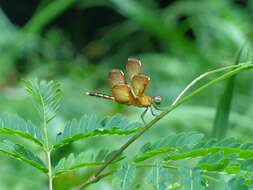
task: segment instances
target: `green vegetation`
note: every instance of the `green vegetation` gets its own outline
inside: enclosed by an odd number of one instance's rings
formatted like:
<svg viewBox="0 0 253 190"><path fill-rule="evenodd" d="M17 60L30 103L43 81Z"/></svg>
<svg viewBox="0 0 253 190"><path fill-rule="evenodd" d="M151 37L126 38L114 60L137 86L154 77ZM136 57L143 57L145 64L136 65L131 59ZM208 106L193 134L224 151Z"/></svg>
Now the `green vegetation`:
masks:
<svg viewBox="0 0 253 190"><path fill-rule="evenodd" d="M253 188L252 174L253 147L252 70L253 66L252 53L252 16L253 4L249 1L230 1L208 0L204 1L182 0L169 3L151 0L79 0L40 0L35 9L30 11L31 17L21 24L9 14L14 11L21 19L24 15L18 11L23 7L14 8L7 2L2 4L0 11L0 89L0 156L1 160L0 189L21 190L25 189L76 190L112 189L131 190L153 189L160 190L195 190L208 189L245 190ZM142 123L140 115L145 109L119 104L115 102L84 95L86 91L100 92L111 95L107 80L108 72L113 69L124 69L128 57L135 57L141 60L145 75L152 77L146 93L151 96L161 96L163 100L162 105L164 111L158 112L154 118L150 112L145 116L146 124Z"/></svg>

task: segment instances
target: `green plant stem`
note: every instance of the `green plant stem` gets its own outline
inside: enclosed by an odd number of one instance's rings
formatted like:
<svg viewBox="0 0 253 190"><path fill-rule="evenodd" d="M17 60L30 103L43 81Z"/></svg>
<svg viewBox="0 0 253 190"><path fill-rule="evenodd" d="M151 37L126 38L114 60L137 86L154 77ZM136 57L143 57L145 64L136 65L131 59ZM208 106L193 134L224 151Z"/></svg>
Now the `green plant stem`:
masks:
<svg viewBox="0 0 253 190"><path fill-rule="evenodd" d="M51 158L51 153L49 150L47 153L46 151L48 163L48 171L49 185L49 190L53 190L53 182L52 184L53 180L52 173Z"/></svg>
<svg viewBox="0 0 253 190"><path fill-rule="evenodd" d="M78 187L77 186L77 190L80 190L93 182L91 181L97 181L97 176L112 162L120 155L121 155L123 151L143 134L152 127L156 123L165 116L180 105L190 99L204 90L209 87L220 81L224 80L236 74L245 70L251 69L253 68L253 64L249 63L251 64L246 64L244 65L240 64L240 67L228 72L217 78L209 82L195 90L191 93L180 100L175 104L171 106L166 110L161 113L148 123L146 124L144 128L142 128L136 132L133 136L114 153L114 155L101 166L83 183Z"/></svg>
<svg viewBox="0 0 253 190"><path fill-rule="evenodd" d="M48 134L46 120L45 115L43 119L44 121L44 127L43 125L45 136L45 151L47 159L48 167L48 174L49 186L49 190L53 190L53 177L52 172L51 157L51 152L49 144Z"/></svg>

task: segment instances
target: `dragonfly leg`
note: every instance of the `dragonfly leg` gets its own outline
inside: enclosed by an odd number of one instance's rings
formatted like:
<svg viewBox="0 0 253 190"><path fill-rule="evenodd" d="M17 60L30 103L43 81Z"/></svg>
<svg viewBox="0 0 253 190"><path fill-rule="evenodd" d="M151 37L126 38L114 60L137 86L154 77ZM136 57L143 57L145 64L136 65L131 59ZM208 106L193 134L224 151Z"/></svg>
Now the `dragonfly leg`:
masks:
<svg viewBox="0 0 253 190"><path fill-rule="evenodd" d="M152 104L152 105L156 110L163 111L168 110L166 108L162 108L156 105L157 104Z"/></svg>
<svg viewBox="0 0 253 190"><path fill-rule="evenodd" d="M149 107L146 107L144 111L141 115L141 118L144 124L146 124L146 121L145 123L144 117L147 112Z"/></svg>
<svg viewBox="0 0 253 190"><path fill-rule="evenodd" d="M150 107L151 113L153 116L157 116L157 113L156 115L151 105Z"/></svg>

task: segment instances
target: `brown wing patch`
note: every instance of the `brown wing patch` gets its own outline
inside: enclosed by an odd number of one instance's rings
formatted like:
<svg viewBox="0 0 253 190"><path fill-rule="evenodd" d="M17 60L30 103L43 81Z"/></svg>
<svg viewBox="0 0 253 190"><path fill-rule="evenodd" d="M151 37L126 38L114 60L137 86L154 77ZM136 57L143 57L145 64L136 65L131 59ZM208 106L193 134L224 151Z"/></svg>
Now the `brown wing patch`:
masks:
<svg viewBox="0 0 253 190"><path fill-rule="evenodd" d="M124 84L120 84L122 85L117 85L113 86L112 91L113 96L117 102L124 104L133 104L134 102L134 97L131 91L131 89L128 85Z"/></svg>
<svg viewBox="0 0 253 190"><path fill-rule="evenodd" d="M128 62L126 66L126 68L128 75L130 79L131 81L132 79L135 75L139 75L141 72L141 63L138 59L132 58L128 58Z"/></svg>
<svg viewBox="0 0 253 190"><path fill-rule="evenodd" d="M150 80L150 78L144 75L135 75L132 79L132 84L134 92L136 96L143 96L147 86Z"/></svg>
<svg viewBox="0 0 253 190"><path fill-rule="evenodd" d="M121 70L115 69L110 72L108 77L110 88L113 88L113 86L121 84L126 84L126 80L125 79L124 74Z"/></svg>

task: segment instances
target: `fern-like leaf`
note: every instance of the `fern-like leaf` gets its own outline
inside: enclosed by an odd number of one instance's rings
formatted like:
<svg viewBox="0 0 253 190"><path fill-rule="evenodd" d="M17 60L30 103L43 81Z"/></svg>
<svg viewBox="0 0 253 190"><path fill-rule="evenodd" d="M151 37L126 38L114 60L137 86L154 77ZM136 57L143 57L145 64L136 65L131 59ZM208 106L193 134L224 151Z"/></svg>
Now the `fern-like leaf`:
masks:
<svg viewBox="0 0 253 190"><path fill-rule="evenodd" d="M115 115L114 117L110 118L106 118L101 121L99 121L97 117L95 115L89 116L85 115L78 121L75 119L67 123L65 127L63 132L57 135L56 142L55 146L54 144L54 149L56 149L66 144L82 139L89 137L97 136L110 135L116 134L119 135L126 135L134 132L139 128L143 126L141 123L130 123L127 118L123 118L119 115Z"/></svg>
<svg viewBox="0 0 253 190"><path fill-rule="evenodd" d="M60 105L61 93L60 85L59 84L52 81L47 82L47 81L42 80L44 81L37 81L33 82L29 81L24 81L26 88L26 89L31 96L39 112L42 119L48 123L49 122L56 116L56 112L58 109Z"/></svg>
<svg viewBox="0 0 253 190"><path fill-rule="evenodd" d="M15 144L12 142L8 140L4 140L4 141L0 143L0 152L2 152L10 156L20 160L40 170L45 173L49 172L48 171L43 162L33 153L32 152L21 145L17 144Z"/></svg>
<svg viewBox="0 0 253 190"><path fill-rule="evenodd" d="M0 133L4 134L17 135L32 141L41 146L43 146L42 141L43 143L44 136L43 138L43 133L40 128L37 127L33 125L34 124L30 121L26 121L17 115L11 116L6 113L2 115L2 116L0 119Z"/></svg>

